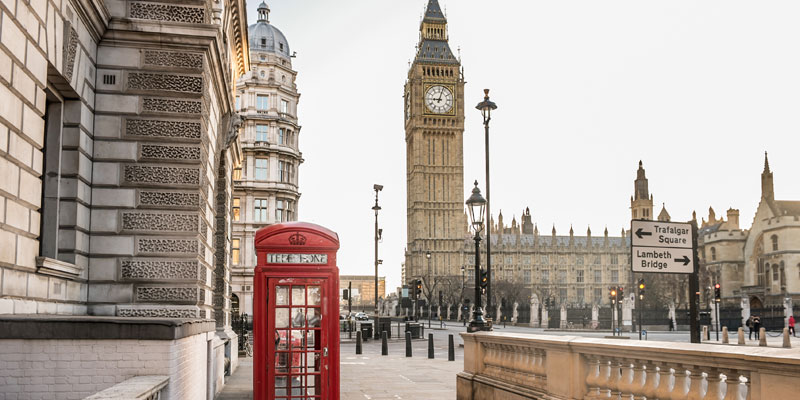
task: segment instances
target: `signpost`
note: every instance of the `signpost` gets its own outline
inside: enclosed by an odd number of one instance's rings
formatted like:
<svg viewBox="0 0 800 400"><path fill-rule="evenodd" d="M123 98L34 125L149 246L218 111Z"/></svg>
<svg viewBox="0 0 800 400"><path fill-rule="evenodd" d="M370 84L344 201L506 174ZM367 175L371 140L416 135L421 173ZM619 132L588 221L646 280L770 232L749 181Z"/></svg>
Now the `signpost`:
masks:
<svg viewBox="0 0 800 400"><path fill-rule="evenodd" d="M699 283L697 269L699 262L697 252L697 229L696 222L688 223L679 223L644 220L631 220L631 260L633 272L671 274L690 274L689 287L691 301L690 309L691 343L700 343L699 320L699 305L695 294L699 292Z"/></svg>

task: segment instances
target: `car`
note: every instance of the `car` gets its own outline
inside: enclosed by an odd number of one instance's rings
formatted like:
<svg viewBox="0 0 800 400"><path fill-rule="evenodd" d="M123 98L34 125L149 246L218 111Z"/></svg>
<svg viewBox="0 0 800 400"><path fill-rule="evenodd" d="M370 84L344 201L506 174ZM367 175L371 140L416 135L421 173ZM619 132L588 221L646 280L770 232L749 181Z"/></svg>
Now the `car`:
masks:
<svg viewBox="0 0 800 400"><path fill-rule="evenodd" d="M366 313L362 312L357 312L359 313L355 313L354 318L357 320L362 321L369 320L369 316Z"/></svg>

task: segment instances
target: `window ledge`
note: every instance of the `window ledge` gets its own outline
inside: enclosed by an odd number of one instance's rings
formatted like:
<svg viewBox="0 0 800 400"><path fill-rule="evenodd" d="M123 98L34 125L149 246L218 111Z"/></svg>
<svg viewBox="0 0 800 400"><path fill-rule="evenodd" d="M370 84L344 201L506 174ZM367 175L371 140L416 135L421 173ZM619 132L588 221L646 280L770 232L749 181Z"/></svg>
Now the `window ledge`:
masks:
<svg viewBox="0 0 800 400"><path fill-rule="evenodd" d="M70 279L79 278L81 273L83 272L83 268L79 267L74 264L46 257L37 257L37 272L42 274Z"/></svg>

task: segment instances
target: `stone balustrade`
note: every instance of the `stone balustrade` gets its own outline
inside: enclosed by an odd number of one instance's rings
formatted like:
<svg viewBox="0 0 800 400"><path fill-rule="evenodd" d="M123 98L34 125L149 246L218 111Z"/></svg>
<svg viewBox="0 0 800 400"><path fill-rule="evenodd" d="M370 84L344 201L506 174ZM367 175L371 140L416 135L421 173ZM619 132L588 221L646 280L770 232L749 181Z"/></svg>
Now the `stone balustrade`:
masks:
<svg viewBox="0 0 800 400"><path fill-rule="evenodd" d="M469 334L462 333L465 348L464 369L457 377L457 396L458 400L531 398L538 399L689 399L730 400L794 398L800 389L800 350L791 349L625 340L487 332Z"/></svg>
<svg viewBox="0 0 800 400"><path fill-rule="evenodd" d="M127 380L86 398L83 400L158 400L162 399L162 392L166 387L169 382L169 376L138 376Z"/></svg>

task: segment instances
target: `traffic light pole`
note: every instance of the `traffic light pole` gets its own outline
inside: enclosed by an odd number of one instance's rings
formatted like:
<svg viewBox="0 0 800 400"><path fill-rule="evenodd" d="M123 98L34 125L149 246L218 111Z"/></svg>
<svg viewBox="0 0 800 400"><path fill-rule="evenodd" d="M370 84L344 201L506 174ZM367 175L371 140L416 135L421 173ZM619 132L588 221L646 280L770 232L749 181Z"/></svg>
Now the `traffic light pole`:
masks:
<svg viewBox="0 0 800 400"><path fill-rule="evenodd" d="M719 317L719 306L720 302L715 299L716 317L716 340L719 341L720 322Z"/></svg>
<svg viewBox="0 0 800 400"><path fill-rule="evenodd" d="M691 343L701 343L700 332L699 307L699 284L698 267L699 263L698 250L698 230L696 221L692 221L692 241L694 264L694 269L689 278L690 306L690 339Z"/></svg>

